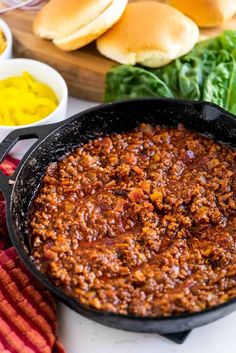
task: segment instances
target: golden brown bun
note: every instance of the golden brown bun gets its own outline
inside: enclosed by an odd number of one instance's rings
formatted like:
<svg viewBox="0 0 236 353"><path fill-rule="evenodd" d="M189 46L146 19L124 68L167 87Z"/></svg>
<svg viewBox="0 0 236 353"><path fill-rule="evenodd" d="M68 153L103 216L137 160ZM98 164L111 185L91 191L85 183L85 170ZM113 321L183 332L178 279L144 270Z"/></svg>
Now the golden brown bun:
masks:
<svg viewBox="0 0 236 353"><path fill-rule="evenodd" d="M126 6L128 0L50 0L38 14L35 19L33 26L34 33L42 38L52 39L57 46L64 50L75 50L89 43L105 32L108 29L116 22L118 21Z"/></svg>
<svg viewBox="0 0 236 353"><path fill-rule="evenodd" d="M112 0L50 0L37 15L35 19L33 28L34 28L35 33L41 37L52 39L61 38L74 32L95 18L100 13L106 9L112 2Z"/></svg>
<svg viewBox="0 0 236 353"><path fill-rule="evenodd" d="M171 6L151 1L137 2L129 4L120 20L109 30L101 37L97 41L97 47L100 52L107 57L120 63L134 65L137 63L150 67L159 67L167 64L173 60L185 54L191 50L197 41L199 36L199 30L195 23L177 10Z"/></svg>
<svg viewBox="0 0 236 353"><path fill-rule="evenodd" d="M236 0L191 0L193 1L187 0L170 0L170 4L191 18L201 27L212 27L221 25L233 16L236 12Z"/></svg>

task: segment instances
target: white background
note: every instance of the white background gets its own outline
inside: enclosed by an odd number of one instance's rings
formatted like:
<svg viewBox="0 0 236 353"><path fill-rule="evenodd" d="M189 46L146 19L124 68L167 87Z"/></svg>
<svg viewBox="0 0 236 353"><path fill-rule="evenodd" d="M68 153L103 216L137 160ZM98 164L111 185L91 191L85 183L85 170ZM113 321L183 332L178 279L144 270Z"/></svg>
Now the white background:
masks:
<svg viewBox="0 0 236 353"><path fill-rule="evenodd" d="M155 334L145 334L126 332L113 329L106 327L91 321L74 312L60 303L59 306L59 324L58 335L65 348L67 353L236 353L236 312L214 323L193 330L183 345L178 345ZM96 104L70 98L69 100L68 115L69 116L88 108Z"/></svg>

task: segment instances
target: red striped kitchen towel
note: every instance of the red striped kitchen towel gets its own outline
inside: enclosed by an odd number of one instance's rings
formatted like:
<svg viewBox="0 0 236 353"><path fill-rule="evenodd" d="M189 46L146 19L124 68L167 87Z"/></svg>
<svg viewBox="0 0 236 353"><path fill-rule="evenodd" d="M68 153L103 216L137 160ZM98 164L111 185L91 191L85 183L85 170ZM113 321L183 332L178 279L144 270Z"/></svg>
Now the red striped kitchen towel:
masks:
<svg viewBox="0 0 236 353"><path fill-rule="evenodd" d="M30 274L21 262L13 247L9 247L10 243L7 234L5 219L5 210L3 197L1 195L0 200L0 353L64 353L63 347L57 342L55 334L56 332L56 309L55 302L51 294L36 281ZM10 157L0 165L0 169L7 175L11 175L16 167L18 162Z"/></svg>

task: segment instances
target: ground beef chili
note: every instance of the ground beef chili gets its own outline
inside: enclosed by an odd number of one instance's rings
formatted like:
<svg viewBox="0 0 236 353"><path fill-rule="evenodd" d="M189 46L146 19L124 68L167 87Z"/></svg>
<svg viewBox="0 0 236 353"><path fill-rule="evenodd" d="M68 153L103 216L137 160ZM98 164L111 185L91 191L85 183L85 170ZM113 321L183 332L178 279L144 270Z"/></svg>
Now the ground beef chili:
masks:
<svg viewBox="0 0 236 353"><path fill-rule="evenodd" d="M42 181L39 191L32 204L30 212L30 225L33 242L32 255L39 269L68 294L76 298L82 303L91 307L116 313L153 317L200 311L224 302L236 295L236 151L182 127L174 128L152 127L144 123L137 129L131 132L98 138L83 145L57 163L50 165Z"/></svg>

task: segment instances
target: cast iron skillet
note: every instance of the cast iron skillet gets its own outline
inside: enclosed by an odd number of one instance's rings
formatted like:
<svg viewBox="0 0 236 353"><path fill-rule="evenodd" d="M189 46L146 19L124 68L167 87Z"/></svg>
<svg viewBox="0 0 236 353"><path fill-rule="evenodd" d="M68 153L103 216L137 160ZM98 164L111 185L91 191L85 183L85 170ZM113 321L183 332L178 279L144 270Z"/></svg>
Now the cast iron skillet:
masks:
<svg viewBox="0 0 236 353"><path fill-rule="evenodd" d="M29 236L27 226L28 208L48 164L57 160L77 146L97 136L134 129L140 122L147 122L153 124L162 124L175 126L179 123L183 123L185 127L199 132L236 148L236 118L213 104L202 102L194 102L170 99L142 99L104 105L85 111L68 119L63 123L17 130L8 135L0 146L0 162L17 141L25 139L34 138L38 139L22 160L14 175L9 178L0 173L0 188L5 196L7 208L7 224L12 242L25 265L37 279L57 296L60 300L79 313L102 324L120 329L141 332L153 332L163 334L184 331L203 325L223 317L236 309L236 299L231 300L224 304L198 313L188 314L165 318L147 318L119 315L93 309L83 306L56 287L42 274L36 268L30 256Z"/></svg>

